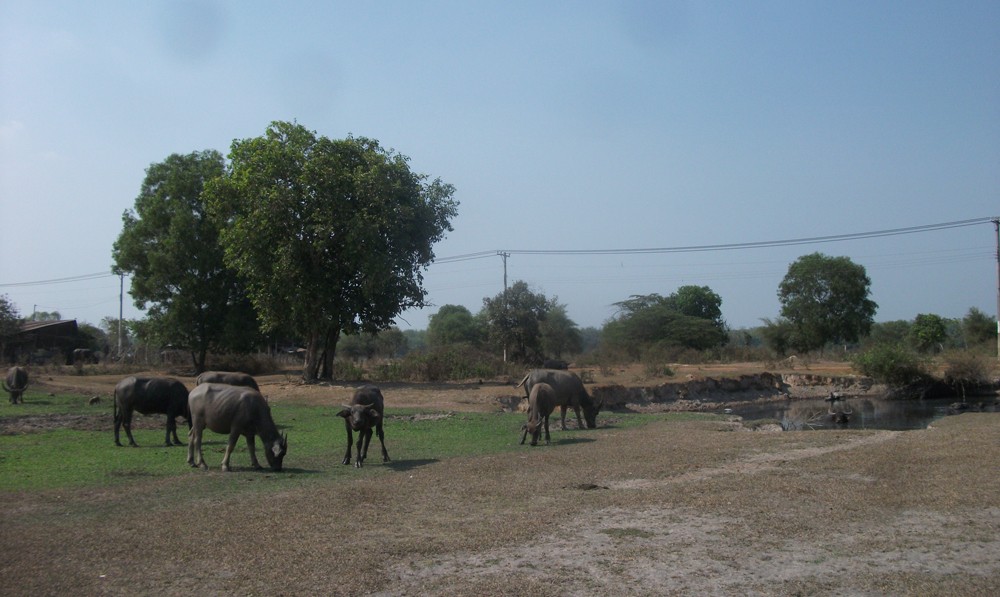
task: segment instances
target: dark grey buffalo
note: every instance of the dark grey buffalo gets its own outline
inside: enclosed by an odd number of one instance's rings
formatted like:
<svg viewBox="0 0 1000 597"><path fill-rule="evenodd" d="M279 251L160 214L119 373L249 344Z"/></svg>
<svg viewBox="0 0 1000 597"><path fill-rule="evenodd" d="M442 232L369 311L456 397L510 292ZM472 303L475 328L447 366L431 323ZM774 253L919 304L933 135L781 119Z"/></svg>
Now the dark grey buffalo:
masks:
<svg viewBox="0 0 1000 597"><path fill-rule="evenodd" d="M361 467L367 455L368 448L374 428L381 444L383 462L389 462L390 459L385 446L383 425L384 411L384 399L379 389L371 385L366 385L356 390L349 405L344 405L341 411L336 415L344 418L347 435L347 448L342 464L347 465L351 464L351 456L353 440L352 430L359 433L357 443L357 456L355 462L355 467Z"/></svg>
<svg viewBox="0 0 1000 597"><path fill-rule="evenodd" d="M561 407L561 429L566 430L565 420L567 409L572 406L576 414L579 428L583 428L583 422L580 411L582 407L588 428L596 428L596 417L603 404L594 402L587 392L581 380L574 373L560 370L542 369L533 369L515 387L524 386L526 397L530 397L530 391L537 383L545 383L551 386L555 394L556 405Z"/></svg>
<svg viewBox="0 0 1000 597"><path fill-rule="evenodd" d="M258 384L252 376L248 374L240 372L207 371L200 374L196 380L196 385L200 385L204 383L217 383L230 385L248 387L260 391Z"/></svg>
<svg viewBox="0 0 1000 597"><path fill-rule="evenodd" d="M520 444L524 444L526 437L530 433L532 437L530 445L537 445L542 427L544 427L546 445L550 442L549 423L549 418L555 407L556 403L555 391L548 383L536 383L532 388L528 400L528 422L522 426L522 436Z"/></svg>
<svg viewBox="0 0 1000 597"><path fill-rule="evenodd" d="M3 389L9 393L10 404L23 403L23 394L27 387L28 383L28 373L25 368L18 366L13 366L8 371L6 377L3 381Z"/></svg>
<svg viewBox="0 0 1000 597"><path fill-rule="evenodd" d="M228 435L228 441L222 464L222 471L230 471L229 463L232 452L240 436L245 436L252 464L255 469L262 468L257 459L255 449L255 436L261 436L267 461L274 471L281 471L283 460L288 450L287 435L280 435L272 417L269 405L260 392L248 387L211 383L199 384L189 395L188 401L192 419L192 426L189 437L187 462L195 467L208 468L202 454L202 435L206 428L214 432Z"/></svg>
<svg viewBox="0 0 1000 597"><path fill-rule="evenodd" d="M190 429L191 419L187 401L187 390L183 383L173 378L159 377L146 378L130 376L120 381L114 390L114 430L115 444L120 446L120 428L124 427L130 446L137 446L131 430L133 410L143 414L166 414L166 425L165 446L182 445L177 435L176 417L183 416Z"/></svg>

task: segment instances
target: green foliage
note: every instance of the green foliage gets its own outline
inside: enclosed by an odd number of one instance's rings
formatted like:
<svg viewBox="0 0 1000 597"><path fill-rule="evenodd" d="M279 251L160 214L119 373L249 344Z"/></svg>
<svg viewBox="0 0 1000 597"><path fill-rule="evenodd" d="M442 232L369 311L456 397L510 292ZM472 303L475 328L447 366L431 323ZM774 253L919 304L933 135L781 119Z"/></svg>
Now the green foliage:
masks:
<svg viewBox="0 0 1000 597"><path fill-rule="evenodd" d="M979 346L988 344L991 348L995 348L997 340L997 323L995 319L989 316L973 306L962 320L962 330L965 340L966 346L971 347Z"/></svg>
<svg viewBox="0 0 1000 597"><path fill-rule="evenodd" d="M788 272L779 286L778 294L781 305L781 315L792 327L788 340L790 347L803 352L822 348L828 343L855 342L869 331L878 305L870 299L870 281L863 266L855 264L848 257L830 257L817 252L801 257L790 265Z"/></svg>
<svg viewBox="0 0 1000 597"><path fill-rule="evenodd" d="M918 351L923 352L938 351L948 335L945 320L940 316L933 314L918 314L910 328L908 337L910 342Z"/></svg>
<svg viewBox="0 0 1000 597"><path fill-rule="evenodd" d="M407 338L398 327L393 327L374 334L365 333L343 336L338 343L338 350L341 356L351 359L396 358L402 356L408 351Z"/></svg>
<svg viewBox="0 0 1000 597"><path fill-rule="evenodd" d="M458 305L444 305L434 314L430 316L427 331L427 342L432 346L442 346L455 343L461 343L473 345L478 345L482 342L485 332L481 328L478 322L466 307Z"/></svg>
<svg viewBox="0 0 1000 597"><path fill-rule="evenodd" d="M428 350L408 353L402 360L396 372L403 380L418 381L436 381L478 379L490 379L507 373L507 365L499 358L469 345L452 344L446 346L432 347Z"/></svg>
<svg viewBox="0 0 1000 597"><path fill-rule="evenodd" d="M888 322L874 323L873 324L865 341L867 345L884 344L903 344L909 340L912 323L905 320L897 320Z"/></svg>
<svg viewBox="0 0 1000 597"><path fill-rule="evenodd" d="M114 272L131 274L131 294L137 307L147 310L146 332L149 339L159 344L192 351L197 369L203 371L208 351L247 351L257 340L255 315L236 276L223 264L223 253L218 241L220 223L225 226L225 219L215 221L207 215L203 195L206 184L224 173L223 156L214 150L183 155L175 154L149 167L133 209L123 214L123 229L113 247Z"/></svg>
<svg viewBox="0 0 1000 597"><path fill-rule="evenodd" d="M339 333L375 332L387 328L402 310L425 306L422 272L434 258L432 246L451 230L450 220L458 213L452 186L411 171L406 157L381 147L377 141L361 137L332 141L291 122L273 122L261 137L233 141L229 156L231 164L227 174L208 185L206 192L211 213L226 224L220 235L227 265L239 272L266 331L284 330L307 341L304 378L329 377Z"/></svg>
<svg viewBox="0 0 1000 597"><path fill-rule="evenodd" d="M500 350L507 349L509 360L525 363L541 362L544 358L541 333L541 323L554 305L554 301L549 301L543 294L532 292L525 281L517 281L509 288L492 298L485 298L482 313L489 343Z"/></svg>
<svg viewBox="0 0 1000 597"><path fill-rule="evenodd" d="M853 369L862 375L870 377L876 382L901 387L927 377L927 366L924 360L911 350L900 344L884 344L875 346L853 356L851 360Z"/></svg>
<svg viewBox="0 0 1000 597"><path fill-rule="evenodd" d="M6 354L6 343L15 336L20 329L20 316L17 307L10 300L7 294L0 295L0 359L4 359Z"/></svg>
<svg viewBox="0 0 1000 597"><path fill-rule="evenodd" d="M62 317L58 311L46 312L48 311L34 311L29 319L31 321L60 321Z"/></svg>
<svg viewBox="0 0 1000 597"><path fill-rule="evenodd" d="M723 346L728 340L728 332L721 316L721 298L706 287L684 286L667 298L657 294L635 295L626 300L615 304L619 311L618 315L604 326L602 333L603 345L612 352L621 351L636 361L649 351L663 351L675 348L707 350Z"/></svg>
<svg viewBox="0 0 1000 597"><path fill-rule="evenodd" d="M578 326L568 316L565 305L558 304L554 297L544 320L540 322L540 329L542 349L544 354L549 357L561 358L565 355L579 354L583 347L583 340Z"/></svg>

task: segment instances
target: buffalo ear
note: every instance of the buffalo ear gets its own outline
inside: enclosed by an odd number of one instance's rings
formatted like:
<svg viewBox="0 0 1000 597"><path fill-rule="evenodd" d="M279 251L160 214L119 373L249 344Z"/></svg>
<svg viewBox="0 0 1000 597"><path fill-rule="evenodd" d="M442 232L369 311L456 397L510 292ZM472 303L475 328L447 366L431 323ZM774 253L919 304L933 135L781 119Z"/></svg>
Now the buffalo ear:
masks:
<svg viewBox="0 0 1000 597"><path fill-rule="evenodd" d="M375 408L370 408L368 411L370 417L377 420L381 418L381 415L378 410L374 409Z"/></svg>
<svg viewBox="0 0 1000 597"><path fill-rule="evenodd" d="M346 408L341 409L336 415L337 416L342 417L346 419L350 417L351 413L351 410Z"/></svg>

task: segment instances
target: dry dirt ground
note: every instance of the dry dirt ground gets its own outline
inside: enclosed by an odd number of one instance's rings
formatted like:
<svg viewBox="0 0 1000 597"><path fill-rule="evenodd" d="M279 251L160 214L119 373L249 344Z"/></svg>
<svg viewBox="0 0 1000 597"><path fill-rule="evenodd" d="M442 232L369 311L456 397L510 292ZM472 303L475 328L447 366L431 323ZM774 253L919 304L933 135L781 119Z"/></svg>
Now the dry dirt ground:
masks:
<svg viewBox="0 0 1000 597"><path fill-rule="evenodd" d="M971 413L947 418L920 432L840 431L767 433L743 431L737 422L672 422L625 429L606 423L595 430L554 431L553 444L500 455L447 459L400 459L385 472L322 485L273 487L289 478L288 474L232 473L232 483L268 485L268 489L184 500L185 486L201 481L200 474L167 482L138 479L126 487L26 494L5 492L0 524L0 593L16 595L363 595L1000 595L1000 419L995 413ZM494 410L491 393L517 392L501 385L385 385L387 400L398 406L456 410ZM336 400L351 387L302 386L289 376L264 377L263 392L273 400ZM107 395L109 380L55 377L43 381L56 392L71 387L85 394Z"/></svg>

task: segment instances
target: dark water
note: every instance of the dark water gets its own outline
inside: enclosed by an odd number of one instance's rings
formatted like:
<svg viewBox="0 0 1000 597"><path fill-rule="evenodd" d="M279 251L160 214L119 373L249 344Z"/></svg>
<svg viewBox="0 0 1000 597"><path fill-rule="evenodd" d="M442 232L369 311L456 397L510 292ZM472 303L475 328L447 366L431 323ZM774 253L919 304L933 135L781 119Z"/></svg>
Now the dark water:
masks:
<svg viewBox="0 0 1000 597"><path fill-rule="evenodd" d="M966 408L954 408L957 399L901 401L897 400L892 401L875 398L853 398L831 404L823 400L793 400L731 409L726 412L741 416L744 420L771 419L779 421L785 430L865 429L909 430L925 428L936 419L964 412L998 412L997 397L968 398ZM836 412L847 413L847 424L835 422L829 414L831 408Z"/></svg>

